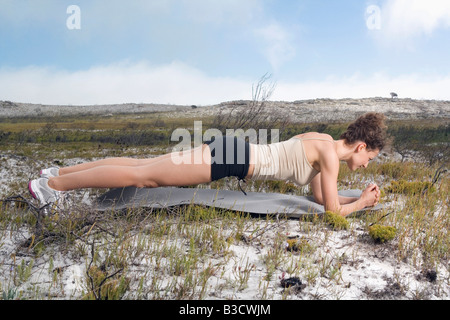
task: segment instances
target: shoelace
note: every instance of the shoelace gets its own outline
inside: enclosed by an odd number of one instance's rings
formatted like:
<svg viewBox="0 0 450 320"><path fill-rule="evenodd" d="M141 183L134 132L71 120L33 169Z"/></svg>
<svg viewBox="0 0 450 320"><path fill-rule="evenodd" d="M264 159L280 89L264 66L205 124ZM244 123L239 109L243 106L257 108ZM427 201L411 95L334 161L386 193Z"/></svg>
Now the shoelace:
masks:
<svg viewBox="0 0 450 320"><path fill-rule="evenodd" d="M238 179L238 183L239 189L243 192L246 197L247 195L247 194L241 186L241 182L242 180L245 184L246 183L245 179Z"/></svg>

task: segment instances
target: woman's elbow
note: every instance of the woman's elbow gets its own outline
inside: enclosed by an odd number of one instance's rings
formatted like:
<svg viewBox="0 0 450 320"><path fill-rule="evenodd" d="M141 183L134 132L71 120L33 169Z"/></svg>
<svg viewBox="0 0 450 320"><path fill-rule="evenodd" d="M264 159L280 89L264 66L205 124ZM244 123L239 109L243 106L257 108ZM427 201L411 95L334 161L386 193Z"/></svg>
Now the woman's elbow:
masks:
<svg viewBox="0 0 450 320"><path fill-rule="evenodd" d="M324 201L323 199L321 186L320 177L320 173L315 177L314 177L310 184L310 188L312 192L313 197L315 202L321 205L324 205Z"/></svg>
<svg viewBox="0 0 450 320"><path fill-rule="evenodd" d="M343 217L347 216L349 213L344 210L343 210L342 206L341 206L338 204L333 205L329 204L324 204L324 207L325 211L329 211L337 214Z"/></svg>
<svg viewBox="0 0 450 320"><path fill-rule="evenodd" d="M313 194L314 201L319 204L322 205L324 205L323 197L321 195Z"/></svg>

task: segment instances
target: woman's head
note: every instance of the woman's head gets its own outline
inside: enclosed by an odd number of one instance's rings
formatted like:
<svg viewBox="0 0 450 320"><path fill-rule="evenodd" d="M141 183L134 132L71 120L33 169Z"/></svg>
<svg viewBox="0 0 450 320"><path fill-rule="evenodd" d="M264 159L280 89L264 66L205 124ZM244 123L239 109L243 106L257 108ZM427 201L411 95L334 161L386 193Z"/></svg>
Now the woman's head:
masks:
<svg viewBox="0 0 450 320"><path fill-rule="evenodd" d="M340 139L344 139L347 145L352 145L358 142L364 142L367 146L367 150L372 150L381 151L384 147L386 143L387 134L386 136L385 116L380 113L371 112L363 115L358 118L358 119L348 126L347 130L340 136Z"/></svg>

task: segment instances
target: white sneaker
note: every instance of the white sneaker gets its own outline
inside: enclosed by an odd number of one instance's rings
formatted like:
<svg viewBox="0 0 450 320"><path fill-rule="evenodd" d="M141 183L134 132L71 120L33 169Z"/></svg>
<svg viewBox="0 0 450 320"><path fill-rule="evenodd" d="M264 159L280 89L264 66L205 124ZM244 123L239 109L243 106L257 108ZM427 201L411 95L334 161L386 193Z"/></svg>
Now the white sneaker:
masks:
<svg viewBox="0 0 450 320"><path fill-rule="evenodd" d="M36 199L40 201L41 205L45 205L56 202L62 197L62 192L53 189L48 186L48 179L44 178L39 178L29 182L28 186L30 194Z"/></svg>
<svg viewBox="0 0 450 320"><path fill-rule="evenodd" d="M40 171L40 174L41 178L47 178L59 176L59 168L55 167L50 167L52 168L47 168Z"/></svg>

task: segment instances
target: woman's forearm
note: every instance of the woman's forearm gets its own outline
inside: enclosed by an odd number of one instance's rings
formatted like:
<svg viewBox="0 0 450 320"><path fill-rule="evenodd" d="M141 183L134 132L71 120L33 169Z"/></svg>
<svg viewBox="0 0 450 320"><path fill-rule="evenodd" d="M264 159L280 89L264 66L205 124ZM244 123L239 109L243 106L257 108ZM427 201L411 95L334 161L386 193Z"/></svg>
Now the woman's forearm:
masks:
<svg viewBox="0 0 450 320"><path fill-rule="evenodd" d="M340 215L345 216L353 212L361 210L367 207L374 206L378 202L377 195L377 189L376 185L372 185L368 187L363 193L360 198L346 197L339 196L340 207L337 211Z"/></svg>
<svg viewBox="0 0 450 320"><path fill-rule="evenodd" d="M358 200L360 198L356 197L351 197L339 196L339 203L342 205L349 204L354 202Z"/></svg>
<svg viewBox="0 0 450 320"><path fill-rule="evenodd" d="M352 213L363 209L367 206L361 198L357 198L356 201L351 202L346 204L342 204L337 212L338 213L342 216L344 216L344 217Z"/></svg>

